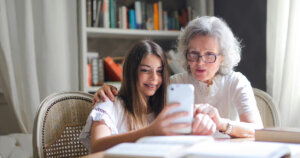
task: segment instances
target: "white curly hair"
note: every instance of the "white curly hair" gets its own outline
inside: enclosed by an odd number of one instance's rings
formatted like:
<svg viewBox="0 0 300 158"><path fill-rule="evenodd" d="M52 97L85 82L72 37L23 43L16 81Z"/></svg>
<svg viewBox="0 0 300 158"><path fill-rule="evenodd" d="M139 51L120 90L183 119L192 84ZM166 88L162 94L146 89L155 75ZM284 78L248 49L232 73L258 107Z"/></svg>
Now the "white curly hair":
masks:
<svg viewBox="0 0 300 158"><path fill-rule="evenodd" d="M241 59L241 46L240 41L236 38L231 30L227 24L223 19L213 16L201 16L203 17L198 17L193 20L189 22L185 29L182 29L180 35L178 39L178 51L180 54L182 61L184 61L184 66L190 73L190 70L185 54L188 48L189 41L197 35L201 35L214 37L218 40L220 47L220 52L223 56L223 60L217 73L223 75L225 75L233 71L235 66L237 66Z"/></svg>

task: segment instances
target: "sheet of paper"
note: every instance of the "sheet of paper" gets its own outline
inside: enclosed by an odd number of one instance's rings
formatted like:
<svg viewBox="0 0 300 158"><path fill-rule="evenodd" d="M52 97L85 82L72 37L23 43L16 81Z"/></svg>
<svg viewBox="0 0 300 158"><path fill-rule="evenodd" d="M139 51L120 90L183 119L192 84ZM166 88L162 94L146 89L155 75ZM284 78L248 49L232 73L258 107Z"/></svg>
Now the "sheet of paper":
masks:
<svg viewBox="0 0 300 158"><path fill-rule="evenodd" d="M173 144L188 145L192 145L196 143L207 141L212 141L214 140L212 136L199 136L186 135L182 136L156 136L144 137L138 140L137 143L151 143L168 144Z"/></svg>
<svg viewBox="0 0 300 158"><path fill-rule="evenodd" d="M152 158L156 158L171 157L178 156L180 155L175 153L182 151L184 146L180 145L160 144L155 144L135 143L122 143L112 148L107 150L105 153L105 158L111 158L118 157L122 158L133 157Z"/></svg>
<svg viewBox="0 0 300 158"><path fill-rule="evenodd" d="M185 150L184 153L186 156L186 158L203 158L201 157L210 158L241 158L239 157L248 158L261 158L280 157L282 156L290 153L290 149L289 149L288 145L279 143L259 142L208 142L206 143L199 143Z"/></svg>

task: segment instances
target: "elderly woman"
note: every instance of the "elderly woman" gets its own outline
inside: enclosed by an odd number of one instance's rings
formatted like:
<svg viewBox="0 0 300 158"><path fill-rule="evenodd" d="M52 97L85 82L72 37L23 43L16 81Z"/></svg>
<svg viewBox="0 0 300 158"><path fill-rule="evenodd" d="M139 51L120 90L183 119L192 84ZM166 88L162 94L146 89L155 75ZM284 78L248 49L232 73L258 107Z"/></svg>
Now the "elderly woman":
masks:
<svg viewBox="0 0 300 158"><path fill-rule="evenodd" d="M200 112L209 115L215 123L219 131L234 137L253 137L256 128L261 128L263 127L251 85L245 76L239 72L234 72L233 68L239 64L241 51L240 44L226 23L222 19L215 17L204 16L191 21L181 33L178 42L178 52L181 53L187 72L173 75L170 79L172 83L186 83L193 84L195 88L195 94L196 112ZM94 98L95 101L100 101L99 97L105 98L104 97L106 93L109 98L113 99L112 91L115 95L117 91L109 86L105 86L101 89L99 89Z"/></svg>

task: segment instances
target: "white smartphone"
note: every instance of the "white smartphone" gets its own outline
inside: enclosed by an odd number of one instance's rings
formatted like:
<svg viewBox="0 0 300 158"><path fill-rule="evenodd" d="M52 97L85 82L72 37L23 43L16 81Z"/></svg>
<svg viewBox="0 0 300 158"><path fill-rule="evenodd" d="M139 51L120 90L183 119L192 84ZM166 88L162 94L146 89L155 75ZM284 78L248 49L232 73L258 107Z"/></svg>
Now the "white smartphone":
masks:
<svg viewBox="0 0 300 158"><path fill-rule="evenodd" d="M177 119L172 122L175 123L191 123L192 125L193 117L194 95L194 86L191 84L170 84L167 88L167 102L170 103L175 103L175 102L180 104L180 106L176 108L172 109L170 113L178 112L181 111L185 111L189 113L188 116L182 117ZM185 134L191 133L192 128L190 125L189 127L181 129L175 131L173 132L180 133L187 133Z"/></svg>

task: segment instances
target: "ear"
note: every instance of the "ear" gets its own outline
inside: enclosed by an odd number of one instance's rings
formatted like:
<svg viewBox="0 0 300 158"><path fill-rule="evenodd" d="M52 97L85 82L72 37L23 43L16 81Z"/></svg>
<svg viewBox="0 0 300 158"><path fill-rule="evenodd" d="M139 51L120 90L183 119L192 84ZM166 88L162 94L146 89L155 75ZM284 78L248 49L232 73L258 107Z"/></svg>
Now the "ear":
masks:
<svg viewBox="0 0 300 158"><path fill-rule="evenodd" d="M224 55L223 54L218 57L221 58L221 64L219 65L222 65L224 60Z"/></svg>

